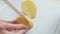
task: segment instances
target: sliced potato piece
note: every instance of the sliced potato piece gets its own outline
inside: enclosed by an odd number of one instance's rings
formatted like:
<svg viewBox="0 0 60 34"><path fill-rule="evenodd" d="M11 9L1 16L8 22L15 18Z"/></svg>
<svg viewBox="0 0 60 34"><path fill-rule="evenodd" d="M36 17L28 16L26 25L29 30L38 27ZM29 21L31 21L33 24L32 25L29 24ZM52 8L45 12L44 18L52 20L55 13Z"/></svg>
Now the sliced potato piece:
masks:
<svg viewBox="0 0 60 34"><path fill-rule="evenodd" d="M22 3L22 7L21 7L24 14L29 17L32 18L34 18L36 14L36 6L35 5L32 1L28 0L30 1L27 0L26 1Z"/></svg>
<svg viewBox="0 0 60 34"><path fill-rule="evenodd" d="M26 19L20 16L16 19L16 23L19 24L24 24L28 26L30 30L32 28L33 24L32 25L32 20L28 20L30 21L26 20L30 18L28 18Z"/></svg>

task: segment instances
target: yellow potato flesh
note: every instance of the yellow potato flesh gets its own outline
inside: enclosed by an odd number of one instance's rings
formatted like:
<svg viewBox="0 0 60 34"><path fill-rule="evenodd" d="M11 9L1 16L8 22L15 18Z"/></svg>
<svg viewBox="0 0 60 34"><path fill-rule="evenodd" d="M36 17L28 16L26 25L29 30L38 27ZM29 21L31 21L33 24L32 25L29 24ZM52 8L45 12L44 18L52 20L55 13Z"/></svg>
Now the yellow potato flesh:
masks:
<svg viewBox="0 0 60 34"><path fill-rule="evenodd" d="M23 24L28 26L30 30L31 27L32 28L33 25L31 20L29 20L29 18L26 19L20 16L16 19L16 23L19 24ZM27 21L27 19L28 19L28 20Z"/></svg>
<svg viewBox="0 0 60 34"><path fill-rule="evenodd" d="M27 16L31 18L34 18L36 14L36 8L35 4L31 1L29 0L27 0L23 2L21 6L23 13Z"/></svg>

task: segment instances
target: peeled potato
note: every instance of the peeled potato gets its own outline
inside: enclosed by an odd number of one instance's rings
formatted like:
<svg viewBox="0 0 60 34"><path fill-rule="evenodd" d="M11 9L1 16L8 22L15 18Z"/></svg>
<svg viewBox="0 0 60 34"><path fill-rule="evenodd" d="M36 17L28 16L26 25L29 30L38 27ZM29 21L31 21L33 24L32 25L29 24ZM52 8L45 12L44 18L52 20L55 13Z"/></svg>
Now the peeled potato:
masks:
<svg viewBox="0 0 60 34"><path fill-rule="evenodd" d="M16 23L19 24L24 24L28 26L30 30L30 27L31 29L33 25L31 20L26 20L29 19L29 18L26 19L20 16L16 19Z"/></svg>
<svg viewBox="0 0 60 34"><path fill-rule="evenodd" d="M34 18L36 14L36 7L34 3L30 0L26 0L26 1L22 3L21 7L24 14L27 16L31 18Z"/></svg>

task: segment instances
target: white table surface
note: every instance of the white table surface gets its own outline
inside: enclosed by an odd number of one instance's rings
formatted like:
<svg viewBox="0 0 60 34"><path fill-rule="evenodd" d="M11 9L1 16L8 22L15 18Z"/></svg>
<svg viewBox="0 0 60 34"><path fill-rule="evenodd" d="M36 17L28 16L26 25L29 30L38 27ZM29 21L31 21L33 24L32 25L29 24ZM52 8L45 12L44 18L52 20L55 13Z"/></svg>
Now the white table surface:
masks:
<svg viewBox="0 0 60 34"><path fill-rule="evenodd" d="M55 34L57 25L58 23L60 11L60 0L33 0L37 8L37 12L36 16L33 20L33 24L34 24L33 28L28 32L26 33L29 34ZM0 18L1 20L5 20L10 21L16 19L18 15L14 12L13 13L13 9L12 11L9 7L6 7L8 6L2 3L4 6L3 8L2 6L2 10L0 7ZM19 10L21 10L21 6L20 8L21 5L21 2L25 1L23 0L8 0ZM0 1L1 1L2 0L0 0ZM1 5L0 4L0 6L1 6Z"/></svg>

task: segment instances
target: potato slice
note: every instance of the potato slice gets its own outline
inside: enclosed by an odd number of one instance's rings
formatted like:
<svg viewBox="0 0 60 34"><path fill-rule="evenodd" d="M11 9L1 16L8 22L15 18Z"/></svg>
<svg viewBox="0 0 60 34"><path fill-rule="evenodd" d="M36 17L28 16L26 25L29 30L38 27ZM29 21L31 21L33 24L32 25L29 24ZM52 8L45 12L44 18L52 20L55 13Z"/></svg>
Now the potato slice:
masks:
<svg viewBox="0 0 60 34"><path fill-rule="evenodd" d="M32 20L28 20L30 21L26 20L30 18L28 18L26 19L20 16L16 19L16 23L19 24L24 24L28 26L30 30L32 28L33 24L32 25Z"/></svg>
<svg viewBox="0 0 60 34"><path fill-rule="evenodd" d="M34 18L36 14L36 7L34 3L30 0L26 0L24 3L23 1L21 6L23 13L27 16L31 18Z"/></svg>

